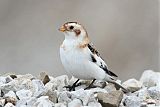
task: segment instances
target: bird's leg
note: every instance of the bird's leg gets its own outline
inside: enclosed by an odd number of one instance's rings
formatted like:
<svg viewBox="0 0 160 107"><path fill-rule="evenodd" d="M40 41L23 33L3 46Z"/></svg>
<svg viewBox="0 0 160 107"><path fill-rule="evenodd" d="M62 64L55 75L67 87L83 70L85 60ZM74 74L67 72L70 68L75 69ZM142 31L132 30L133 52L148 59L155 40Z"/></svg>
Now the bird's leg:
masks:
<svg viewBox="0 0 160 107"><path fill-rule="evenodd" d="M91 83L90 82L89 86L86 87L85 90L87 89L94 88L96 87L92 84L94 83L96 79L93 79Z"/></svg>
<svg viewBox="0 0 160 107"><path fill-rule="evenodd" d="M77 82L81 79L77 79L77 81L71 86L72 85L65 86L65 88L69 88L69 91L73 91L71 90L75 91L75 87L82 85L81 84ZM78 83L78 84L77 85L77 83Z"/></svg>

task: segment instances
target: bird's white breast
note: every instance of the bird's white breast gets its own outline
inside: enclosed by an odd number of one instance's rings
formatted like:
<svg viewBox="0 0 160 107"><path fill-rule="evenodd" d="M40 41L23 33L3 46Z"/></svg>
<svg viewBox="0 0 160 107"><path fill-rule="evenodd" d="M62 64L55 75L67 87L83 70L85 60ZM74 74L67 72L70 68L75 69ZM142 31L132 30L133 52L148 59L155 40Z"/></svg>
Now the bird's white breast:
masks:
<svg viewBox="0 0 160 107"><path fill-rule="evenodd" d="M60 48L60 53L61 61L66 71L70 73L77 78L84 79L92 79L91 75L89 75L91 74L86 72L86 67L88 60L87 60L89 56L88 53L85 53L86 50L85 49L83 50L74 49L68 48L64 45L63 44Z"/></svg>

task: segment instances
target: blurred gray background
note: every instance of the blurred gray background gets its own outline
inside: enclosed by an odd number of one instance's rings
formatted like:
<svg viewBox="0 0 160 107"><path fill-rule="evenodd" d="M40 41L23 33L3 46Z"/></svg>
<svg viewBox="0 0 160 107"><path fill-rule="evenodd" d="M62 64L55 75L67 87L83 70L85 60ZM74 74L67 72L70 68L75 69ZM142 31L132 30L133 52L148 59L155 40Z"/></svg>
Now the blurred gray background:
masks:
<svg viewBox="0 0 160 107"><path fill-rule="evenodd" d="M119 75L119 78L123 80L130 78L139 78L141 74L144 70L151 69L159 72L159 62L158 64L159 54L158 56L159 51L158 18L159 13L158 10L158 6L159 0L76 0L8 0L0 0L0 74L12 72L12 73L21 74L32 73L30 74L38 75L42 71L47 71L50 75L55 76L66 74L61 64L59 56L59 47L64 39L64 35L57 29L64 23L68 21L77 21L84 25L87 30L91 40L99 51L107 63L109 67L109 69Z"/></svg>

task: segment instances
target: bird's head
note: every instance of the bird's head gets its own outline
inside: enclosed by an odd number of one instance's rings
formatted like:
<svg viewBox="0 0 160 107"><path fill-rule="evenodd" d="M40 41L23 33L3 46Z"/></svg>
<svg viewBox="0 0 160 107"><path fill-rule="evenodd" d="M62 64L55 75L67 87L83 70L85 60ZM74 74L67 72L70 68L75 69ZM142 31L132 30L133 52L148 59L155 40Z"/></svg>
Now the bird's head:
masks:
<svg viewBox="0 0 160 107"><path fill-rule="evenodd" d="M63 32L65 36L65 39L74 40L82 41L86 38L88 38L88 37L87 33L85 29L82 25L77 22L68 22L64 24L59 28L59 31Z"/></svg>

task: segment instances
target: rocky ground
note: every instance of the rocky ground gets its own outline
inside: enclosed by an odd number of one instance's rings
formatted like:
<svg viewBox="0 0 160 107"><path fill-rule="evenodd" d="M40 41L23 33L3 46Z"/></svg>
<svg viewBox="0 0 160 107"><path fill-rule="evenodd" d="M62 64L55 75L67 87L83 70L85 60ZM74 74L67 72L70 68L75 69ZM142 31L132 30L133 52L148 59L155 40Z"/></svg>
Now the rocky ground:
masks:
<svg viewBox="0 0 160 107"><path fill-rule="evenodd" d="M160 73L149 70L146 70L142 75L140 79L141 80L131 79L130 79L126 81L125 82L121 84L130 91L129 93L125 93L119 89L117 90L113 84L96 81L94 85L98 87L85 90L84 89L90 82L91 81L87 81L81 80L81 85L75 89L77 90L69 92L66 88L63 87L65 86L73 84L76 79L71 77L70 81L66 75L65 75L57 77L53 77L49 76L43 72L37 77L32 76L31 74L21 75L12 75L0 76L0 107L160 107ZM118 81L116 82L121 83L119 79Z"/></svg>

